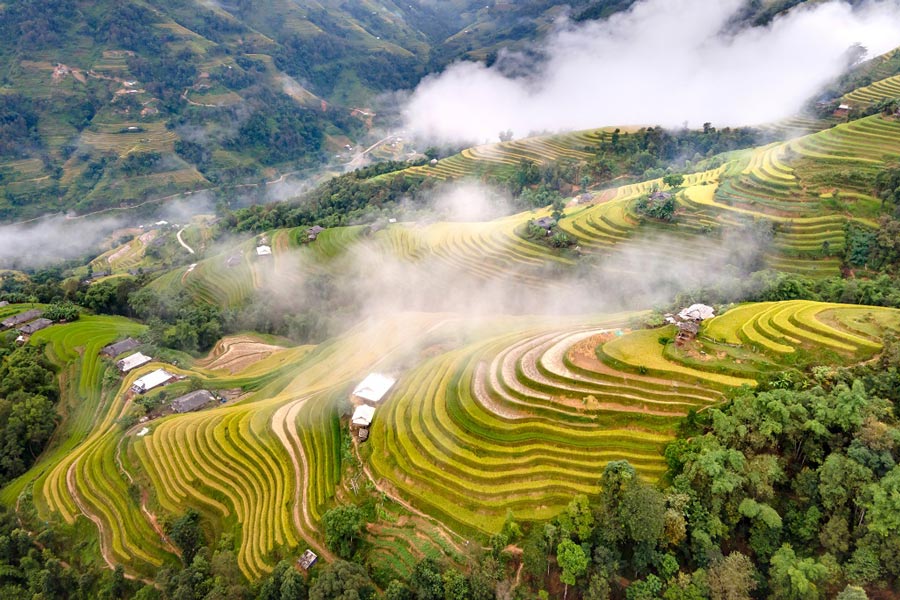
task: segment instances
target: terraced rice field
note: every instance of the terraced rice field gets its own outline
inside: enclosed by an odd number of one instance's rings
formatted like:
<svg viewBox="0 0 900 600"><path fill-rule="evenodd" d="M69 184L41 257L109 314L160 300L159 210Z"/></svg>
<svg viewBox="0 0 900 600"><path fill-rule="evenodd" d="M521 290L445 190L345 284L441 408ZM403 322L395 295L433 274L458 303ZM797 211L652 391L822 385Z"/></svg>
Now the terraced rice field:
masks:
<svg viewBox="0 0 900 600"><path fill-rule="evenodd" d="M719 404L736 386L753 385L756 365L778 366L785 355L798 351L825 353L840 364L864 360L879 351L883 330L900 327L900 311L798 301L740 306L707 323L698 342L712 356L725 351L731 354L708 363L659 343L672 329L627 331L628 314L553 322L524 318L477 321L444 315L403 314L389 320L368 321L342 337L317 347L279 348L248 338L227 339L209 358L186 369L166 366L174 372L193 376L212 389L243 387L246 393L239 402L200 412L171 416L148 423L150 434L140 437L115 422L134 408L127 390L132 380L160 363L149 365L120 380L111 363L97 357L100 346L143 331L143 327L120 318L92 317L39 332L33 339L48 341L51 357L63 367L66 441L47 452L30 472L3 490L2 501L12 503L29 486L41 520L73 522L84 515L97 527L104 560L147 576L177 558L155 523L194 506L219 530L236 534L238 565L249 578L259 578L281 558L311 546L327 558L320 529L321 516L345 487L342 442L342 406L352 385L368 372L405 365L398 384L376 414L369 443L360 449L366 472L387 495L375 542L376 554L396 558L398 572L406 572L416 559L434 552L456 556L458 540L439 526L440 522L466 536L498 531L510 509L518 520L548 519L575 493L594 494L603 467L609 460L628 459L646 479L656 479L665 469L661 451L684 414ZM742 373L729 366L738 352L748 366ZM438 354L416 348L443 348Z"/></svg>
<svg viewBox="0 0 900 600"><path fill-rule="evenodd" d="M875 82L868 86L856 90L844 96L843 101L852 105L869 104L876 104L882 101L900 98L900 75L895 75Z"/></svg>
<svg viewBox="0 0 900 600"><path fill-rule="evenodd" d="M81 134L81 142L102 151L115 151L122 157L133 152L146 152L155 150L161 152L173 152L177 135L173 132L166 129L163 121L153 123L118 123L99 126L96 131L86 130ZM139 127L143 131L128 132L127 127Z"/></svg>
<svg viewBox="0 0 900 600"><path fill-rule="evenodd" d="M510 509L518 520L538 520L552 517L576 493L594 494L604 465L611 460L628 459L643 477L654 480L664 469L661 448L671 437L676 423L690 410L702 410L723 400L730 389L755 384L751 370L740 376L730 371L728 357L741 356L750 364L766 364L775 369L784 355L802 348L812 351L824 349L841 361L865 360L881 348L875 337L900 324L900 311L868 308L863 319L854 307L800 301L745 305L709 322L701 334L739 347L726 348L708 339L701 346L723 358L706 363L657 342L672 329L623 332L624 316L599 320L589 325L530 329L499 336L434 357L406 374L372 424L368 458L376 475L387 480L419 508L464 532L496 532ZM853 332L852 318L865 324L869 333Z"/></svg>
<svg viewBox="0 0 900 600"><path fill-rule="evenodd" d="M464 150L459 154L440 160L436 164L410 168L404 172L410 176L432 178L442 180L479 176L488 170L494 172L512 169L525 162L541 165L556 161L565 160L579 161L588 159L593 155L584 148L595 147L612 136L612 129L601 129L549 136L536 137L515 141L483 145Z"/></svg>

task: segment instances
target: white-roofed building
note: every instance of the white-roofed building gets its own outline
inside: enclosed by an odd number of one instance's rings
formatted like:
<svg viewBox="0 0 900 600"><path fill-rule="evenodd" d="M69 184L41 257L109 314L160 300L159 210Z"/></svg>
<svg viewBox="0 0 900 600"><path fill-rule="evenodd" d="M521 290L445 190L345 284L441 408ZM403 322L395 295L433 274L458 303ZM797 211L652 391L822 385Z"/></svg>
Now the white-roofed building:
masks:
<svg viewBox="0 0 900 600"><path fill-rule="evenodd" d="M123 373L127 373L136 368L152 361L152 358L139 352L118 361L117 364L118 369Z"/></svg>
<svg viewBox="0 0 900 600"><path fill-rule="evenodd" d="M379 403L385 395L392 387L396 383L396 379L377 373L371 373L354 389L353 396L363 401L375 404Z"/></svg>
<svg viewBox="0 0 900 600"><path fill-rule="evenodd" d="M159 369L141 377L135 381L131 388L135 393L142 394L152 389L169 383L175 379L174 375L163 369Z"/></svg>
<svg viewBox="0 0 900 600"><path fill-rule="evenodd" d="M271 256L272 252L271 247L267 245L261 245L256 248L257 255L261 257L266 256Z"/></svg>
<svg viewBox="0 0 900 600"><path fill-rule="evenodd" d="M376 409L374 407L366 405L361 405L356 408L352 416L351 421L352 425L356 427L368 428L371 424Z"/></svg>
<svg viewBox="0 0 900 600"><path fill-rule="evenodd" d="M703 321L714 317L715 313L713 308L707 305L701 304L695 304L683 309L677 316L683 321Z"/></svg>

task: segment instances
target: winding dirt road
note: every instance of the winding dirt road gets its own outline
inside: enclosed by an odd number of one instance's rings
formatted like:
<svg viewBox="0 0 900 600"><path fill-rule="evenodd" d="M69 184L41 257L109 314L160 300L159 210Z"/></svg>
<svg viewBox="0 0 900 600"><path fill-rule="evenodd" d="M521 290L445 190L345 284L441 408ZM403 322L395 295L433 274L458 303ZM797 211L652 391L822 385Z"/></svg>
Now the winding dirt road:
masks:
<svg viewBox="0 0 900 600"><path fill-rule="evenodd" d="M297 484L294 495L294 507L292 513L293 520L296 528L316 552L330 562L335 560L335 556L323 545L316 538L316 530L309 512L307 492L309 485L309 464L296 428L296 418L303 405L311 396L304 396L282 406L274 413L271 421L273 430L286 450L290 458Z"/></svg>

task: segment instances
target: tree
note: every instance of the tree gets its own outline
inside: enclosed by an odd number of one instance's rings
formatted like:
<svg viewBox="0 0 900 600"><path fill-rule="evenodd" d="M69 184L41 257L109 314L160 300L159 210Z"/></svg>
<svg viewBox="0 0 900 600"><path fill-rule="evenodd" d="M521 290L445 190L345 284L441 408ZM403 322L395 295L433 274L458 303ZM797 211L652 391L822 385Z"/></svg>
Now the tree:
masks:
<svg viewBox="0 0 900 600"><path fill-rule="evenodd" d="M465 575L454 569L449 569L443 576L444 600L470 600L471 596L471 592L468 580Z"/></svg>
<svg viewBox="0 0 900 600"><path fill-rule="evenodd" d="M182 555L182 560L185 565L191 565L204 540L200 526L200 515L195 509L190 508L183 516L175 520L168 528L167 532L172 541L180 548Z"/></svg>
<svg viewBox="0 0 900 600"><path fill-rule="evenodd" d="M863 588L851 585L848 585L843 591L836 596L836 600L868 600L868 596Z"/></svg>
<svg viewBox="0 0 900 600"><path fill-rule="evenodd" d="M708 582L711 600L750 600L752 591L756 589L755 569L750 558L738 552L733 552L723 559L712 564L708 571Z"/></svg>
<svg viewBox="0 0 900 600"><path fill-rule="evenodd" d="M669 174L663 177L663 183L670 188L676 188L681 187L685 180L684 176L680 174L676 174L672 173L674 174Z"/></svg>
<svg viewBox="0 0 900 600"><path fill-rule="evenodd" d="M895 467L877 483L869 486L870 499L866 504L869 529L877 534L885 537L900 534L900 466Z"/></svg>
<svg viewBox="0 0 900 600"><path fill-rule="evenodd" d="M415 596L416 600L441 600L443 596L444 586L440 569L436 561L430 558L425 558L416 564L409 581L410 588Z"/></svg>
<svg viewBox="0 0 900 600"><path fill-rule="evenodd" d="M586 571L588 564L588 559L582 547L576 544L569 539L565 539L557 546L557 561L562 571L560 579L565 585L564 598L567 594L568 586L576 584L576 579Z"/></svg>
<svg viewBox="0 0 900 600"><path fill-rule="evenodd" d="M323 519L326 545L343 558L349 558L354 554L359 537L365 523L362 513L358 507L351 505L337 506L324 513Z"/></svg>
<svg viewBox="0 0 900 600"><path fill-rule="evenodd" d="M339 560L324 568L309 590L309 600L364 600L375 597L375 588L364 567L356 563Z"/></svg>
<svg viewBox="0 0 900 600"><path fill-rule="evenodd" d="M827 567L812 558L802 558L797 556L790 544L784 544L771 558L770 580L775 597L790 600L818 600L821 596L821 591L817 585L823 581L828 573Z"/></svg>

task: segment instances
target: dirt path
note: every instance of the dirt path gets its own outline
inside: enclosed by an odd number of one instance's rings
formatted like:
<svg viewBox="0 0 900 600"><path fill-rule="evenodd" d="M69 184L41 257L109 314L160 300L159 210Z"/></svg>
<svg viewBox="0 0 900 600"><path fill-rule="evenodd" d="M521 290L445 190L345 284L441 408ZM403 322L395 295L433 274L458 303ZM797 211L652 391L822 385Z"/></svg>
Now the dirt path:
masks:
<svg viewBox="0 0 900 600"><path fill-rule="evenodd" d="M359 450L358 443L354 442L354 451L358 460L362 466L363 471L366 476L373 484L376 490L386 496L412 513L435 526L441 536L461 554L465 554L465 546L469 541L446 527L443 523L431 516L419 510L407 501L402 498L391 488L375 478L368 465L363 462L359 454Z"/></svg>
<svg viewBox="0 0 900 600"><path fill-rule="evenodd" d="M167 549L180 557L181 553L168 536L160 525L157 516L148 509L147 504L149 493L147 489L142 489L140 507L150 525L166 545ZM146 426L142 423L139 423L127 431L119 440L116 447L115 460L118 470L128 479L129 483L134 484L134 479L130 472L125 469L121 460L121 449L123 441L129 436L134 435L136 431Z"/></svg>
<svg viewBox="0 0 900 600"><path fill-rule="evenodd" d="M78 493L75 478L74 471L78 464L78 460L75 460L70 466L66 474L66 485L76 505L81 512L94 523L98 530L99 549L102 557L110 569L115 569L117 565L113 558L104 534L104 529L102 521L99 516L92 513L87 506ZM139 579L133 575L126 573L124 577L135 580Z"/></svg>
<svg viewBox="0 0 900 600"><path fill-rule="evenodd" d="M195 251L183 240L182 235L186 228L186 227L178 231L176 235L177 240L181 246L187 250L191 255L195 254Z"/></svg>
<svg viewBox="0 0 900 600"><path fill-rule="evenodd" d="M295 426L297 414L311 396L305 396L285 404L274 413L272 419L272 428L289 455L297 484L294 496L294 507L292 513L295 526L314 550L322 557L331 562L335 560L335 556L316 539L315 531L312 527L312 518L309 512L307 492L309 484L309 464Z"/></svg>

